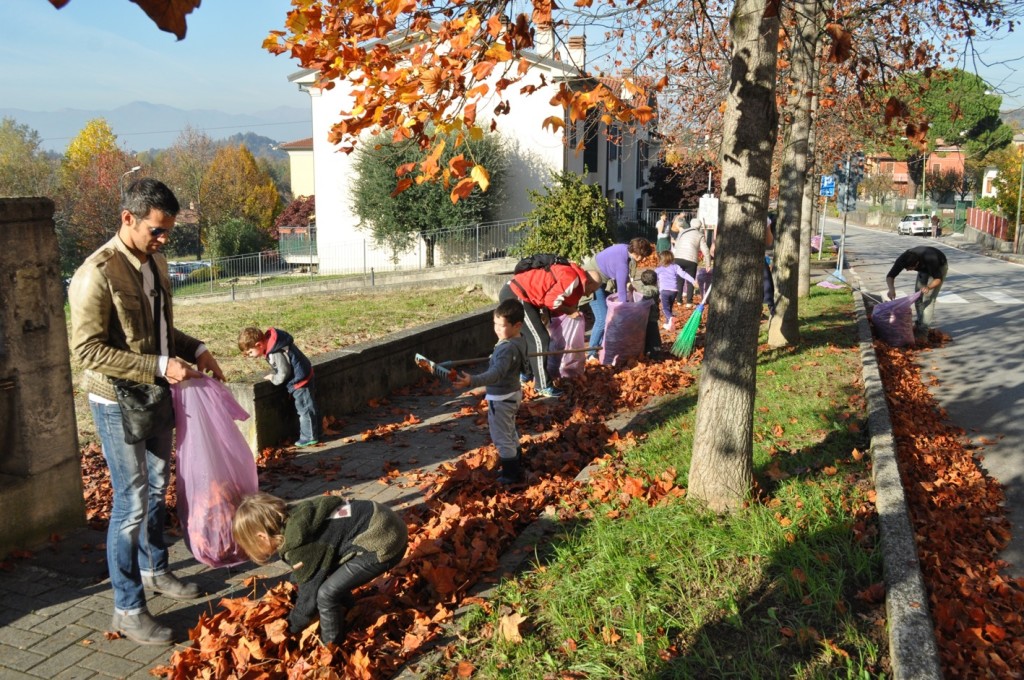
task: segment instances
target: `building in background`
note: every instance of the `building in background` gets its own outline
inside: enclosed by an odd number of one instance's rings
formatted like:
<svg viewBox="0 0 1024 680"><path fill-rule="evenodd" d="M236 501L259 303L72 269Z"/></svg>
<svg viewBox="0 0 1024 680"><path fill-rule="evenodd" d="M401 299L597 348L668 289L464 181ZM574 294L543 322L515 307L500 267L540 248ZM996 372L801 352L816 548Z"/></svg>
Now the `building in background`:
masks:
<svg viewBox="0 0 1024 680"><path fill-rule="evenodd" d="M509 152L509 167L504 180L505 203L495 220L519 220L533 208L528 191L539 191L549 185L551 174L569 171L583 175L587 183L599 185L606 196L621 201L624 211L644 211L650 164L660 153L655 121L636 129L603 122L597 112L561 131L543 127L543 121L554 115L569 120L562 106L551 104L548 88L529 95L520 92L524 86L549 84L567 80L592 85L595 81L585 74L586 45L584 36L570 37L564 56L555 50L552 29L541 27L535 39L536 51L523 53L521 58L531 66L522 82L502 94L511 111L500 118L498 127ZM317 247L320 273L359 271L359 263L377 260L379 255L369 231L359 229L351 198L355 172L355 154L345 154L327 140L330 128L338 119L338 112L352 109L351 86L340 80L329 91L316 87L317 71L303 70L288 78L310 95L313 136L311 144L313 184L317 189ZM282 145L292 158L294 195L301 195L294 169L307 149ZM392 259L395 267L414 266L421 255L415 249ZM500 102L497 98L479 102L480 120L486 128L485 114ZM621 94L626 73L622 79L600 78L601 83Z"/></svg>

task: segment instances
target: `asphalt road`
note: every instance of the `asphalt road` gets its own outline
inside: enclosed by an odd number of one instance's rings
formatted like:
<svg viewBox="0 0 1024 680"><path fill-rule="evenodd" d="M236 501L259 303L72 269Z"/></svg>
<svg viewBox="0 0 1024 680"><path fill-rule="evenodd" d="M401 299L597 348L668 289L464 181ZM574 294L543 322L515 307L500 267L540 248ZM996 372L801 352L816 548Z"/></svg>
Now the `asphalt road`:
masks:
<svg viewBox="0 0 1024 680"><path fill-rule="evenodd" d="M939 239L905 236L863 228L847 226L846 263L861 281L862 289L880 299L886 299L885 277L894 260L906 249L925 244L937 247L946 254L949 264L948 276L939 295L933 325L951 336L952 343L921 355L923 376L935 375L940 383L931 393L948 413L951 422L963 428L971 440L979 447L985 470L1004 485L1013 538L1001 557L1011 564L1006 573L1019 577L1024 576L1024 266L961 250L942 241L955 242L956 236ZM913 292L916 273L904 272L895 280L898 297ZM837 236L842 226L830 221L825 230ZM852 283L854 279L847 273L846 278Z"/></svg>

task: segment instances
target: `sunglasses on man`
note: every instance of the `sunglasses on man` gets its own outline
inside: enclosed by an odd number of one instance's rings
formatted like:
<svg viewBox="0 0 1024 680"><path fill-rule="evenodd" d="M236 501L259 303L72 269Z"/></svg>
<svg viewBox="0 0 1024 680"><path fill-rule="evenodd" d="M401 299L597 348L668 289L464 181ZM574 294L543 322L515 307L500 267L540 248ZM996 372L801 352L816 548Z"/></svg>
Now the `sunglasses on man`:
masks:
<svg viewBox="0 0 1024 680"><path fill-rule="evenodd" d="M169 229L165 228L149 228L149 232L153 238L158 238L165 235L169 233Z"/></svg>

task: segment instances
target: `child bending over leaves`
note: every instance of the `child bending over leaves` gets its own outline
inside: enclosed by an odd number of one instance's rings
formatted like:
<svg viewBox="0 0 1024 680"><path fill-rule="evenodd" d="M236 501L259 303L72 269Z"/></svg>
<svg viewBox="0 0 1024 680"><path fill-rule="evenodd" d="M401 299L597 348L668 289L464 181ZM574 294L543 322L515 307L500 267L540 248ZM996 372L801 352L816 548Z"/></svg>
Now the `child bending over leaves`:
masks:
<svg viewBox="0 0 1024 680"><path fill-rule="evenodd" d="M236 511L233 521L234 539L254 562L264 564L277 554L292 567L292 576L299 588L295 605L288 618L290 632L298 634L308 627L318 610L320 618L320 639L322 644L339 643L345 635L345 614L354 602L350 592L390 569L401 561L408 543L407 527L400 517L388 507L373 501L349 500L336 496L321 496L288 506L284 500L265 493L256 493L243 498Z"/></svg>

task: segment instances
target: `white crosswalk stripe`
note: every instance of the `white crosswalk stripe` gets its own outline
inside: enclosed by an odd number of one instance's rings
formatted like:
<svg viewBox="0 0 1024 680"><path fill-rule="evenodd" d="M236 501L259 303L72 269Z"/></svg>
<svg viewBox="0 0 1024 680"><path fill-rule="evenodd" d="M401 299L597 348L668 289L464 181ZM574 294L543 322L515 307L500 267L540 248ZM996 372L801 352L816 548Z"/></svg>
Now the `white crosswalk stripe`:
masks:
<svg viewBox="0 0 1024 680"><path fill-rule="evenodd" d="M955 293L945 293L940 291L937 302L945 304L967 304L968 300L961 296ZM913 294L914 291L909 291L897 290L897 299ZM883 300L887 299L887 291L882 291L880 294Z"/></svg>
<svg viewBox="0 0 1024 680"><path fill-rule="evenodd" d="M975 291L978 295L987 299L994 303L1002 305L1013 305L1022 304L1022 300L1013 297L999 290L980 290Z"/></svg>

